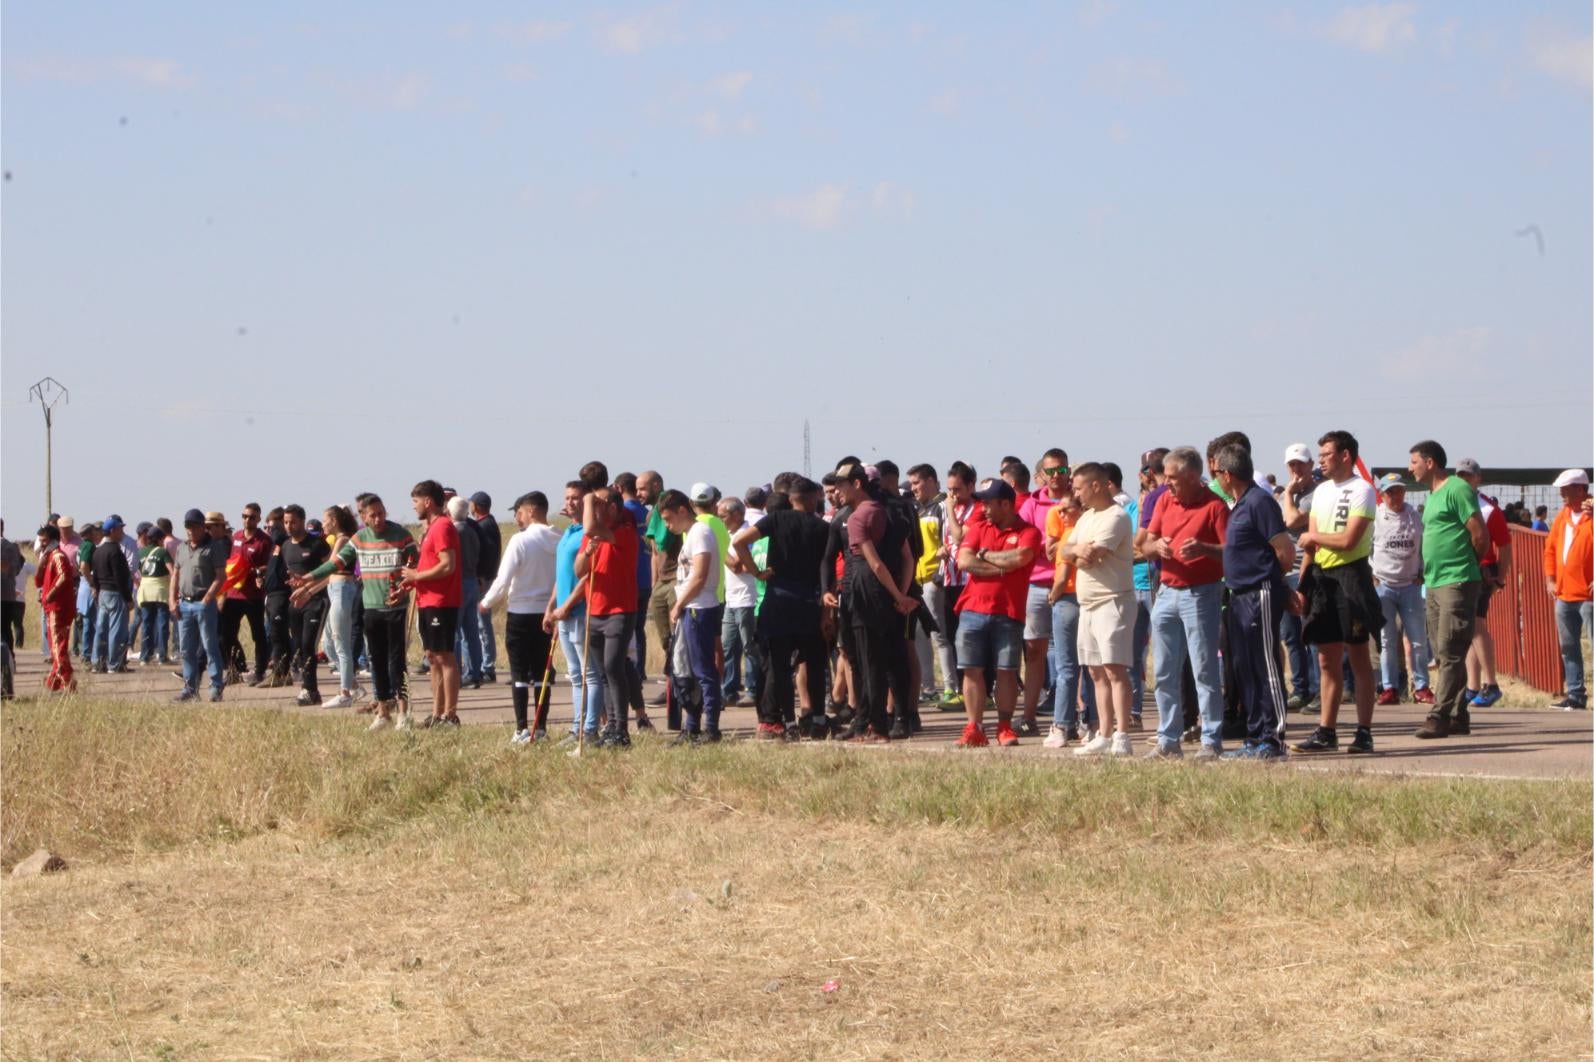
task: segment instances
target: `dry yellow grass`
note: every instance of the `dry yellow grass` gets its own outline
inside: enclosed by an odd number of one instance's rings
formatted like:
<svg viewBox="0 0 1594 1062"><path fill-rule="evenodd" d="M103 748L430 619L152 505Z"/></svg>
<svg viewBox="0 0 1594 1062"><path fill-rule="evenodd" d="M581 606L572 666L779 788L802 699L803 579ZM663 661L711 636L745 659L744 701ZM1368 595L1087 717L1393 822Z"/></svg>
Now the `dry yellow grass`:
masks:
<svg viewBox="0 0 1594 1062"><path fill-rule="evenodd" d="M626 756L507 750L498 734L468 732L370 743L345 720L79 704L8 707L3 723L6 864L47 839L73 863L64 875L0 885L6 1057L1015 1057L1046 1053L1096 1057L1586 1056L1590 1046L1589 784L1319 779L1283 772L1109 764L1087 771L748 746L679 754L647 743Z"/></svg>

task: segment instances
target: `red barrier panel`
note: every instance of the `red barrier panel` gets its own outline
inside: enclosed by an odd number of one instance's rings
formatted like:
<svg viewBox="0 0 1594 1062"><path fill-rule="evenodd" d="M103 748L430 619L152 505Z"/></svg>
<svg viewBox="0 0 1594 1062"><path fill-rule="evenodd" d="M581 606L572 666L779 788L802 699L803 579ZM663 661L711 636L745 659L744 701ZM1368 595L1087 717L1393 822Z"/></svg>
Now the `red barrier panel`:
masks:
<svg viewBox="0 0 1594 1062"><path fill-rule="evenodd" d="M1497 671L1521 679L1537 689L1552 693L1561 692L1563 677L1553 598L1545 588L1542 560L1547 534L1513 525L1510 529L1512 549L1510 563L1502 573L1507 585L1495 594L1491 602L1487 624L1494 641Z"/></svg>

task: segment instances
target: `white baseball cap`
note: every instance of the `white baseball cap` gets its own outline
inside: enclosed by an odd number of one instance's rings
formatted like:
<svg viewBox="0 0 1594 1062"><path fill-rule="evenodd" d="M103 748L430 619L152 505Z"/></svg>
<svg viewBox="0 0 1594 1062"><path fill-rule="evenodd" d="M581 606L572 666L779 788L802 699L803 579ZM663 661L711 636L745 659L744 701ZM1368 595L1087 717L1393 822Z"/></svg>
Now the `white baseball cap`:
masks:
<svg viewBox="0 0 1594 1062"><path fill-rule="evenodd" d="M1576 485L1588 486L1590 482L1587 472L1582 469L1567 469L1559 474L1554 481L1553 485L1558 488Z"/></svg>
<svg viewBox="0 0 1594 1062"><path fill-rule="evenodd" d="M1285 450L1284 459L1287 463L1293 461L1300 461L1312 463L1314 459L1312 454L1306 444L1297 442L1289 445Z"/></svg>
<svg viewBox="0 0 1594 1062"><path fill-rule="evenodd" d="M714 487L704 482L697 482L692 485L689 494L690 500L695 504L705 504L715 501L718 493Z"/></svg>

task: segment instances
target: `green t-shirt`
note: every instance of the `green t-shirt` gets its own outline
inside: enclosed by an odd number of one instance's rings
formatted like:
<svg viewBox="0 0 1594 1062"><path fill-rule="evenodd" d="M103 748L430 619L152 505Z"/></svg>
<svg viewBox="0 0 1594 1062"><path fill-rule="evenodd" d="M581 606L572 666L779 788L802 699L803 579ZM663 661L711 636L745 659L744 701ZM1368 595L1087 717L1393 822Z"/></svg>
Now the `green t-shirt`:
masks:
<svg viewBox="0 0 1594 1062"><path fill-rule="evenodd" d="M1423 528L1422 551L1424 581L1429 589L1480 580L1481 571L1466 524L1470 517L1481 514L1475 490L1458 476L1452 475L1428 497L1422 513Z"/></svg>
<svg viewBox="0 0 1594 1062"><path fill-rule="evenodd" d="M769 541L766 536L762 536L753 543L749 550L759 571L764 571L768 568L767 558L769 547ZM761 611L766 589L766 581L761 579L756 582L755 616L761 615Z"/></svg>
<svg viewBox="0 0 1594 1062"><path fill-rule="evenodd" d="M139 549L138 553L140 574L146 578L163 578L169 575L170 556L162 545L149 545Z"/></svg>
<svg viewBox="0 0 1594 1062"><path fill-rule="evenodd" d="M643 534L652 544L654 551L664 558L660 572L660 578L662 582L673 584L677 570L679 552L682 544L681 536L669 531L656 504L651 510Z"/></svg>
<svg viewBox="0 0 1594 1062"><path fill-rule="evenodd" d="M387 611L407 607L407 598L398 605L388 605L387 598L394 577L402 567L418 562L419 551L412 536L403 526L390 521L385 523L380 535L368 526L362 526L353 537L352 546L361 577L362 604L366 611Z"/></svg>

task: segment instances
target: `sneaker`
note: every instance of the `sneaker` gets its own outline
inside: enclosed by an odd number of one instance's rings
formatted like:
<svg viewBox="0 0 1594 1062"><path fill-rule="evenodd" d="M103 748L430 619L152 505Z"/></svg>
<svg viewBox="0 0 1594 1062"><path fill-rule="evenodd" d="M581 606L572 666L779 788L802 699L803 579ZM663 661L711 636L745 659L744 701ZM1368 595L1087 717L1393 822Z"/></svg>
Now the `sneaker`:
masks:
<svg viewBox="0 0 1594 1062"><path fill-rule="evenodd" d="M682 729L668 745L672 748L686 748L698 746L701 742L701 735L697 730Z"/></svg>
<svg viewBox="0 0 1594 1062"><path fill-rule="evenodd" d="M1431 705L1436 702L1431 688L1425 687L1414 691L1413 696L1414 703Z"/></svg>
<svg viewBox="0 0 1594 1062"><path fill-rule="evenodd" d="M1321 704L1320 697L1314 694L1301 708L1302 714L1318 714L1321 710Z"/></svg>
<svg viewBox="0 0 1594 1062"><path fill-rule="evenodd" d="M213 689L209 695L208 700L211 703L219 703L223 702L223 693L222 689Z"/></svg>
<svg viewBox="0 0 1594 1062"><path fill-rule="evenodd" d="M494 671L490 670L484 670L481 680L481 684L496 684L498 680Z"/></svg>
<svg viewBox="0 0 1594 1062"><path fill-rule="evenodd" d="M1286 706L1287 710L1292 711L1302 711L1308 702L1308 698L1300 694L1293 694L1287 699Z"/></svg>
<svg viewBox="0 0 1594 1062"><path fill-rule="evenodd" d="M1120 732L1113 735L1109 756L1123 758L1133 757L1133 751L1131 735L1127 732Z"/></svg>
<svg viewBox="0 0 1594 1062"><path fill-rule="evenodd" d="M1102 734L1098 733L1088 742L1073 749L1074 755L1081 757L1092 757L1106 754L1112 747L1111 739Z"/></svg>
<svg viewBox="0 0 1594 1062"><path fill-rule="evenodd" d="M1401 701L1398 693L1394 688L1385 687L1378 695L1374 703L1379 706L1398 705Z"/></svg>
<svg viewBox="0 0 1594 1062"><path fill-rule="evenodd" d="M1294 751L1300 753L1313 753L1337 751L1338 747L1337 730L1320 726L1315 728L1308 738L1291 746Z"/></svg>
<svg viewBox="0 0 1594 1062"><path fill-rule="evenodd" d="M1077 726L1069 726L1065 728L1064 737L1064 744L1070 744L1080 743L1081 739L1080 731Z"/></svg>
<svg viewBox="0 0 1594 1062"><path fill-rule="evenodd" d="M461 721L457 714L451 714L439 718L436 725L446 728L458 729L461 725Z"/></svg>
<svg viewBox="0 0 1594 1062"><path fill-rule="evenodd" d="M546 741L548 737L546 728L539 728L532 733L531 737L532 743L541 743Z"/></svg>
<svg viewBox="0 0 1594 1062"><path fill-rule="evenodd" d="M1015 732L1022 737L1041 737L1037 722L1028 718L1024 718L1019 721L1015 728Z"/></svg>
<svg viewBox="0 0 1594 1062"><path fill-rule="evenodd" d="M1204 743L1193 755L1193 761L1200 763L1214 763L1219 761L1224 757L1220 746Z"/></svg>
<svg viewBox="0 0 1594 1062"><path fill-rule="evenodd" d="M310 691L301 689L296 697L296 703L300 706L308 706L320 703L320 699L318 694L312 694Z"/></svg>
<svg viewBox="0 0 1594 1062"><path fill-rule="evenodd" d="M324 707L331 709L347 708L354 706L354 700L349 694L340 692L336 697L325 703Z"/></svg>
<svg viewBox="0 0 1594 1062"><path fill-rule="evenodd" d="M1353 740L1346 750L1347 754L1369 754L1374 752L1374 742L1370 728L1357 726Z"/></svg>
<svg viewBox="0 0 1594 1062"><path fill-rule="evenodd" d="M666 706L667 700L667 693L661 692L647 699L645 703L647 707L662 707Z"/></svg>
<svg viewBox="0 0 1594 1062"><path fill-rule="evenodd" d="M579 744L580 738L577 732L572 731L563 736L555 747L560 750L573 749Z"/></svg>
<svg viewBox="0 0 1594 1062"><path fill-rule="evenodd" d="M1462 697L1462 704L1471 704L1477 696L1479 691L1469 688L1465 688Z"/></svg>
<svg viewBox="0 0 1594 1062"><path fill-rule="evenodd" d="M1149 761L1166 760L1179 760L1183 758L1182 748L1175 745L1166 745L1159 741L1141 758Z"/></svg>
<svg viewBox="0 0 1594 1062"><path fill-rule="evenodd" d="M1451 726L1451 736L1463 736L1470 735L1470 714L1464 707L1452 717Z"/></svg>
<svg viewBox="0 0 1594 1062"><path fill-rule="evenodd" d="M956 743L957 747L974 748L988 746L988 741L980 724L969 722L965 727Z"/></svg>
<svg viewBox="0 0 1594 1062"><path fill-rule="evenodd" d="M721 730L716 727L704 728L703 734L704 740L709 743L718 743L722 741L723 737Z"/></svg>
<svg viewBox="0 0 1594 1062"><path fill-rule="evenodd" d="M1287 758L1285 752L1280 748L1269 745L1248 745L1234 758L1248 762L1281 762Z"/></svg>
<svg viewBox="0 0 1594 1062"><path fill-rule="evenodd" d="M634 721L634 726L638 732L646 732L651 733L656 732L655 726L649 717L644 714L639 714Z"/></svg>
<svg viewBox="0 0 1594 1062"><path fill-rule="evenodd" d="M371 722L367 728L367 732L375 732L394 727L394 721L391 716L377 715Z"/></svg>
<svg viewBox="0 0 1594 1062"><path fill-rule="evenodd" d="M1415 737L1421 739L1436 739L1449 737L1451 730L1451 724L1449 718L1435 714L1430 714L1426 719L1424 725L1415 732Z"/></svg>
<svg viewBox="0 0 1594 1062"><path fill-rule="evenodd" d="M1131 713L1130 722L1128 729L1131 732L1143 732L1144 728L1142 714L1138 713Z"/></svg>
<svg viewBox="0 0 1594 1062"><path fill-rule="evenodd" d="M253 673L245 683L250 687L259 687L266 681L266 675L259 673Z"/></svg>
<svg viewBox="0 0 1594 1062"><path fill-rule="evenodd" d="M964 708L964 703L960 694L950 691L944 691L937 702L937 709L944 712L961 712Z"/></svg>
<svg viewBox="0 0 1594 1062"><path fill-rule="evenodd" d="M1063 729L1053 725L1042 743L1044 748L1053 749L1065 748L1068 743L1066 733Z"/></svg>
<svg viewBox="0 0 1594 1062"><path fill-rule="evenodd" d="M511 745L529 745L532 739L529 729L520 729L515 732L511 739Z"/></svg>
<svg viewBox="0 0 1594 1062"><path fill-rule="evenodd" d="M1586 702L1584 698L1575 697L1568 695L1560 700L1551 704L1550 707L1556 709L1569 711L1574 710L1586 710Z"/></svg>
<svg viewBox="0 0 1594 1062"><path fill-rule="evenodd" d="M119 664L109 669L109 673L122 674L130 673L131 670L129 666L125 664Z"/></svg>
<svg viewBox="0 0 1594 1062"><path fill-rule="evenodd" d="M906 740L911 736L911 728L905 719L899 717L893 723L889 731L889 735L890 739L895 741Z"/></svg>
<svg viewBox="0 0 1594 1062"><path fill-rule="evenodd" d="M1497 685L1490 685L1481 690L1470 702L1470 706L1485 708L1490 707L1502 699L1503 693Z"/></svg>
<svg viewBox="0 0 1594 1062"><path fill-rule="evenodd" d="M1004 747L1010 747L1019 745L1019 739L1009 723L998 723L996 737L998 745Z"/></svg>
<svg viewBox="0 0 1594 1062"><path fill-rule="evenodd" d="M782 724L761 723L756 727L755 738L760 741L777 741L784 740L786 735L786 729Z"/></svg>
<svg viewBox="0 0 1594 1062"><path fill-rule="evenodd" d="M1201 728L1198 724L1187 729L1183 733L1181 739L1182 744L1198 744L1201 740Z"/></svg>
<svg viewBox="0 0 1594 1062"><path fill-rule="evenodd" d="M631 743L629 733L617 730L607 730L600 735L597 742L599 748L615 748L630 749Z"/></svg>
<svg viewBox="0 0 1594 1062"><path fill-rule="evenodd" d="M399 714L394 721L394 729L397 731L412 731L414 728L413 718L410 712L404 711Z"/></svg>
<svg viewBox="0 0 1594 1062"><path fill-rule="evenodd" d="M197 691L185 689L171 699L176 703L180 703L198 700L198 695Z"/></svg>

